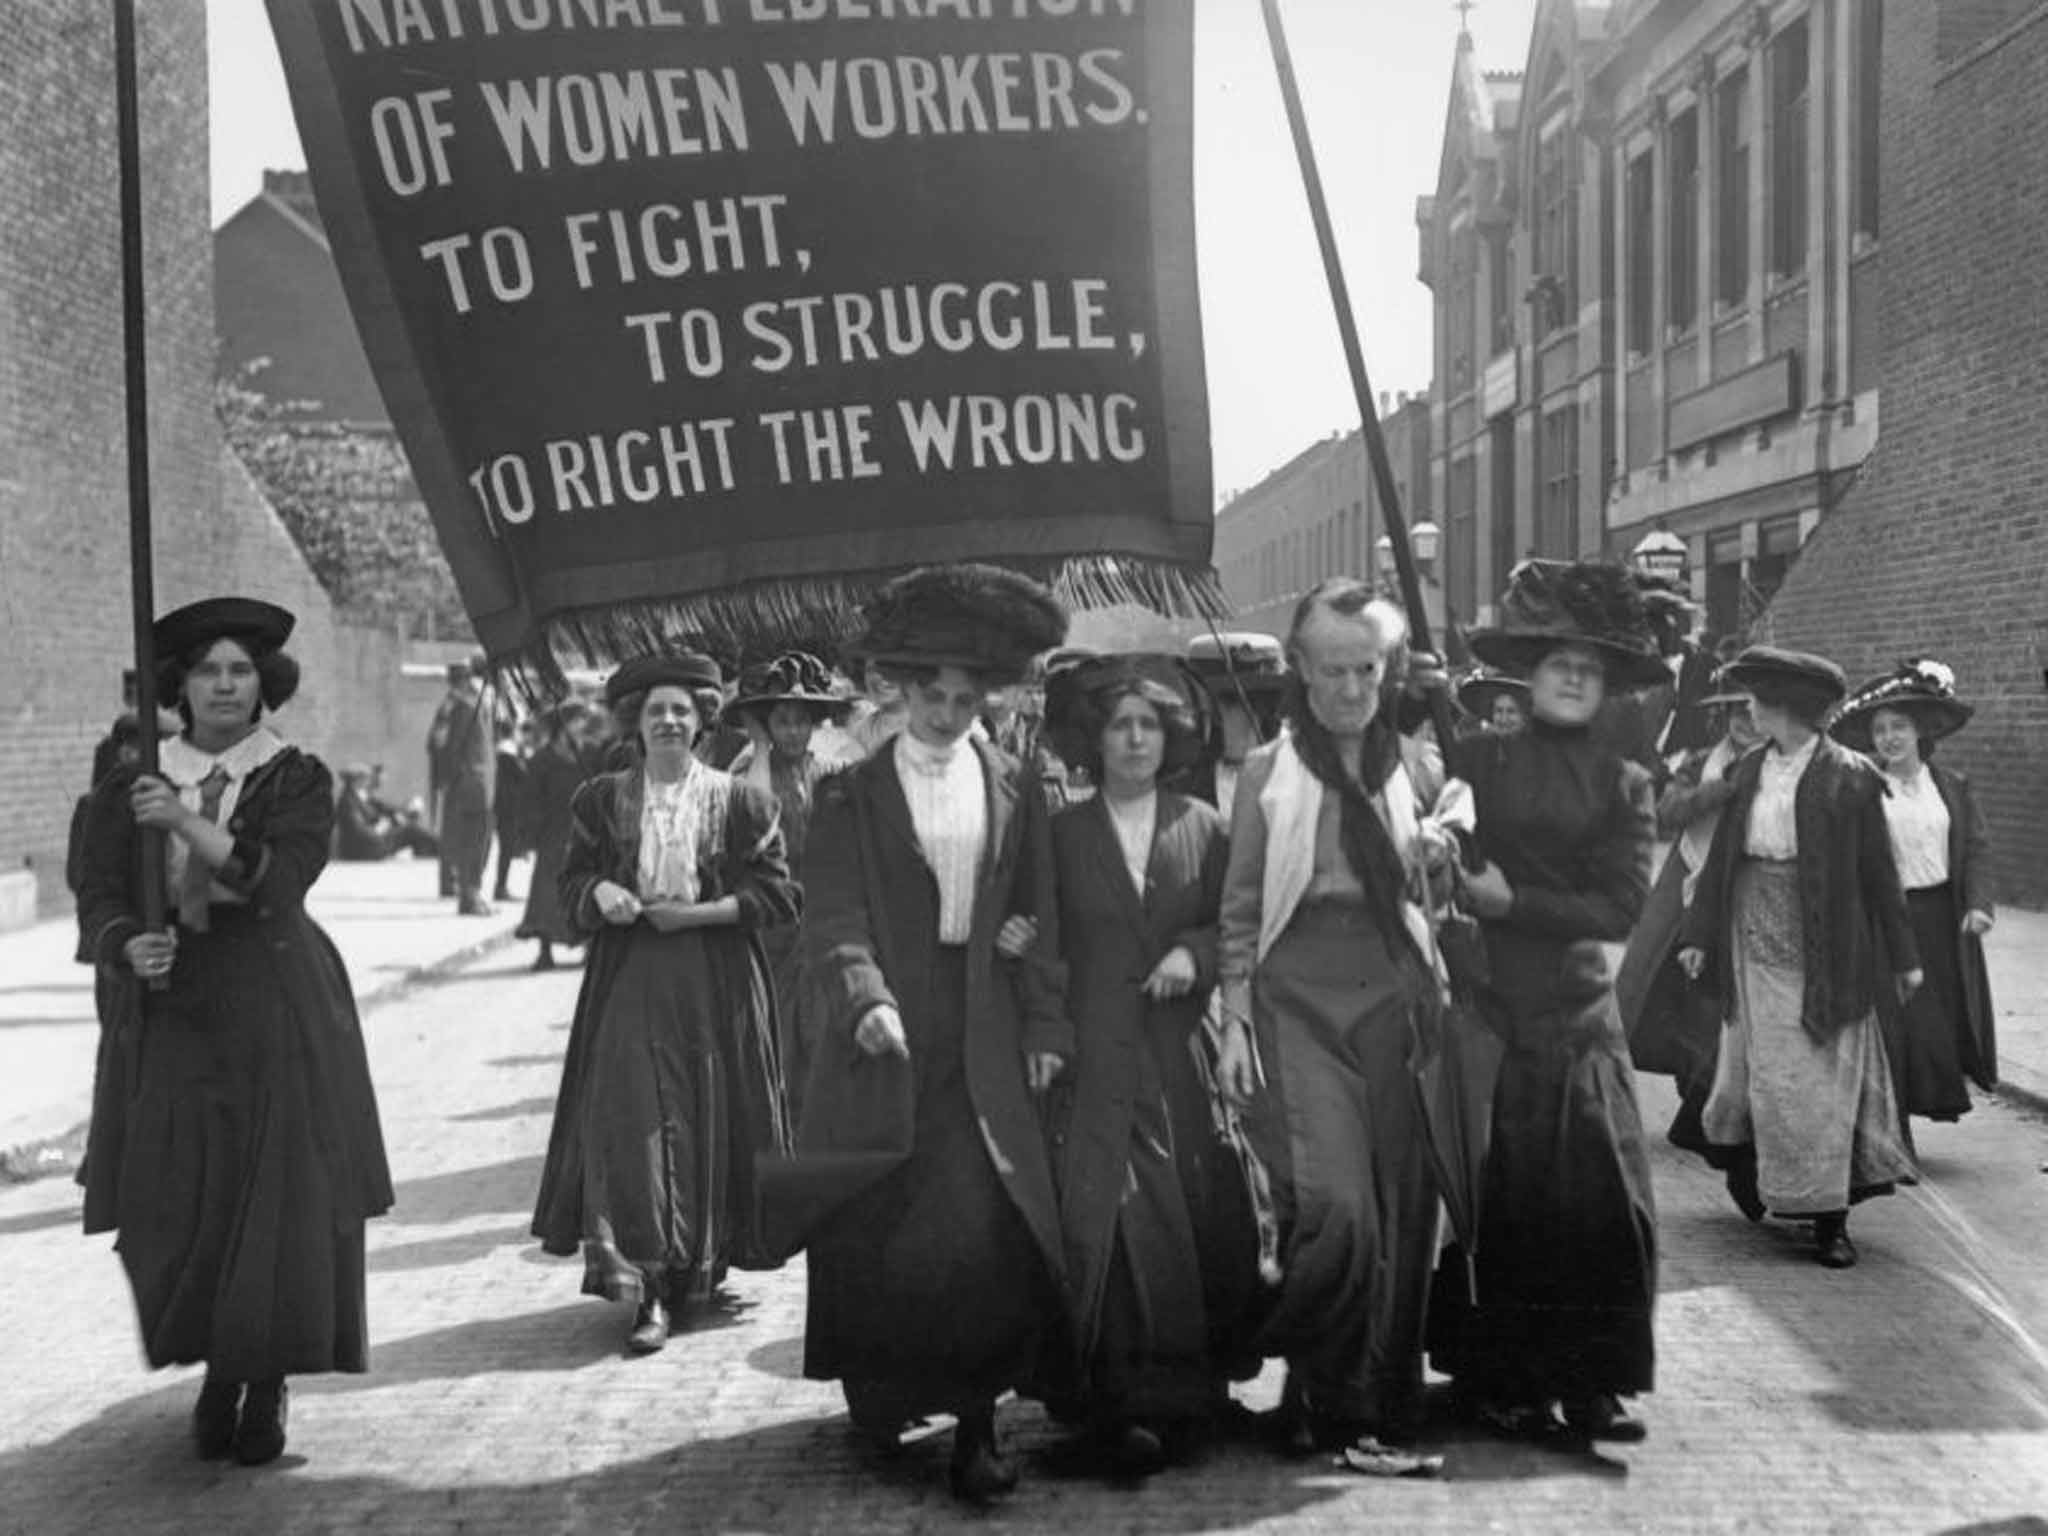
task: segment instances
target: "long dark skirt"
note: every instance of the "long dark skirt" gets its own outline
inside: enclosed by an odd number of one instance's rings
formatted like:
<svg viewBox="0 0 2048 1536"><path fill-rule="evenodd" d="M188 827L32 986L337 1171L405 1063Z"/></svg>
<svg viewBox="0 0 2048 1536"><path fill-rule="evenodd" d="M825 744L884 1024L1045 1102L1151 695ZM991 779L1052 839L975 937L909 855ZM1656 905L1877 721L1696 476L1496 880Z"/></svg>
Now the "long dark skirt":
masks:
<svg viewBox="0 0 2048 1536"><path fill-rule="evenodd" d="M1222 1276L1212 1276L1203 1261L1223 1237L1199 1232L1212 1201L1207 1184L1217 1171L1206 1167L1208 1108L1183 1025L1179 1032L1145 1031L1139 1042L1139 1077L1133 1100L1127 1158L1114 1175L1123 1192L1117 1207L1109 1266L1092 1315L1083 1319L1087 1401L1098 1418L1198 1419L1211 1411L1223 1380L1209 1358L1214 1329L1207 1304Z"/></svg>
<svg viewBox="0 0 2048 1536"><path fill-rule="evenodd" d="M1951 1121L1970 1111L1971 1103L1966 1081L1977 1050L1970 1031L1964 987L1964 962L1957 907L1949 886L1907 891L1909 913L1924 972L1924 983L1903 1007L1888 1002L1880 1008L1887 1057L1891 1064L1902 1114Z"/></svg>
<svg viewBox="0 0 2048 1536"><path fill-rule="evenodd" d="M566 859L570 830L566 814L555 815L550 807L537 830L534 862L517 937L568 946L581 946L585 937L573 925L559 895L561 870Z"/></svg>
<svg viewBox="0 0 2048 1536"><path fill-rule="evenodd" d="M1452 1249L1432 1306L1432 1363L1476 1396L1509 1402L1574 1401L1600 1394L1634 1394L1652 1390L1654 1374L1653 1313L1656 1283L1656 1225L1649 1171L1627 1048L1610 993L1543 1017L1515 1019L1496 1090L1476 1260L1478 1306L1468 1304L1462 1279L1462 1256Z"/></svg>
<svg viewBox="0 0 2048 1536"><path fill-rule="evenodd" d="M707 1296L731 1267L761 1267L755 1160L788 1149L769 987L758 949L736 928L660 933L644 922L600 933L579 1000L534 1227L550 1253L585 1255L584 1293L616 1300L638 1300L653 1286L675 1303Z"/></svg>
<svg viewBox="0 0 2048 1536"><path fill-rule="evenodd" d="M1252 1005L1267 1087L1246 1126L1271 1178L1280 1231L1282 1279L1257 1339L1262 1353L1287 1359L1292 1381L1317 1413L1392 1429L1413 1418L1419 1407L1427 1300L1436 1244L1438 1195L1408 1064L1413 1024L1385 942L1362 908L1325 904L1302 909L1259 966Z"/></svg>
<svg viewBox="0 0 2048 1536"><path fill-rule="evenodd" d="M388 1182L347 974L326 936L304 915L265 924L241 907L216 907L209 932L183 932L168 992L127 989L145 1016L123 1020L100 1063L103 1078L117 1066L125 1082L115 1124L96 1125L92 1157L112 1159L112 1168L88 1170L95 1183L110 1175L118 1251L132 1286L145 1354L152 1366L201 1363L233 1381L367 1368L364 1215L389 1205Z"/></svg>
<svg viewBox="0 0 2048 1536"><path fill-rule="evenodd" d="M982 1408L1002 1392L1029 1383L1057 1333L1059 1301L1039 1249L992 1165L969 1092L964 1058L966 951L948 946L922 982L927 996L902 1008L916 1008L935 1025L913 1063L916 1095L913 1150L904 1164L840 1209L808 1242L809 1302L805 1371L812 1379L840 1379L854 1420L885 1429L936 1411L954 1413Z"/></svg>

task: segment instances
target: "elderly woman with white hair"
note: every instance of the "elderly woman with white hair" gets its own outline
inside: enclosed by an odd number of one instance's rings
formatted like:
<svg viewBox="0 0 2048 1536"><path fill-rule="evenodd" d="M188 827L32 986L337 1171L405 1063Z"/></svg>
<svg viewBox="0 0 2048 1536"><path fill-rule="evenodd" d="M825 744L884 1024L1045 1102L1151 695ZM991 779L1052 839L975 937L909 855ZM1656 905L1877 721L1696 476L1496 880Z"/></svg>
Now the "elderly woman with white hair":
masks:
<svg viewBox="0 0 2048 1536"><path fill-rule="evenodd" d="M1394 722L1405 671L1406 618L1354 578L1331 578L1301 599L1290 632L1289 729L1246 759L1236 793L1218 944L1224 1039L1217 1073L1224 1091L1249 1107L1247 1128L1271 1178L1278 1222L1280 1279L1256 1342L1289 1365L1281 1425L1290 1451L1349 1441L1364 1469L1412 1470L1379 1441L1414 1427L1420 1405L1426 1297L1436 1249L1438 1194L1408 1063L1414 1008L1434 1004L1439 984L1417 895L1426 869L1448 868L1451 843L1432 813L1443 780L1429 751L1401 737Z"/></svg>

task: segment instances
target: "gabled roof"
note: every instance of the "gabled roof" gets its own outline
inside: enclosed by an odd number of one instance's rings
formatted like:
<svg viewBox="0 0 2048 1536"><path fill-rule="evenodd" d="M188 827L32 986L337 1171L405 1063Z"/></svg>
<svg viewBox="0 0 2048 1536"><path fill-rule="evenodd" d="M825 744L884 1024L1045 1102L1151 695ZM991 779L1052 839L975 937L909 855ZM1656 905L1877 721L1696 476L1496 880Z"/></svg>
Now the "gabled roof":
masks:
<svg viewBox="0 0 2048 1536"><path fill-rule="evenodd" d="M1454 186L1457 170L1496 162L1519 117L1522 76L1512 72L1480 70L1470 32L1461 32L1455 52L1436 187L1440 193Z"/></svg>
<svg viewBox="0 0 2048 1536"><path fill-rule="evenodd" d="M307 240L323 255L331 259L331 252L305 172L265 172L263 190L221 224L219 233L244 220L261 218L277 221Z"/></svg>

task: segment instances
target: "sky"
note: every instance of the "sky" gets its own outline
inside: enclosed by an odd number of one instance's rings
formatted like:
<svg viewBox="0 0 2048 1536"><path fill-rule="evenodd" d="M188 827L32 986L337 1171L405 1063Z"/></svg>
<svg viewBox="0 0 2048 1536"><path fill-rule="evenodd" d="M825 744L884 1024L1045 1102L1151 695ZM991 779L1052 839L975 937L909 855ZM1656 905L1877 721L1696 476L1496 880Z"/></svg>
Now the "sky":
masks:
<svg viewBox="0 0 2048 1536"><path fill-rule="evenodd" d="M1248 487L1314 441L1359 423L1257 0L1186 0L1196 6L1196 221L1216 494ZM1434 188L1459 18L1453 0L1283 0L1282 11L1373 386L1377 392L1420 391L1430 380L1430 294L1419 282L1415 200ZM263 170L305 165L262 0L208 0L213 220L218 224L259 192ZM1474 0L1470 23L1483 68L1521 70L1537 0Z"/></svg>

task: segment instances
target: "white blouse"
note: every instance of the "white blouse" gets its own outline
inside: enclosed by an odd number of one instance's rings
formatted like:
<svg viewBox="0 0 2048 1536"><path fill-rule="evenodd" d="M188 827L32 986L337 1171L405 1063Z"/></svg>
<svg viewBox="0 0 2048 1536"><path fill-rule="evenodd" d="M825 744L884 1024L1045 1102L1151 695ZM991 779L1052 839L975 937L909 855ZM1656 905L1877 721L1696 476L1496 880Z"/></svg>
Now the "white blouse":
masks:
<svg viewBox="0 0 2048 1536"><path fill-rule="evenodd" d="M939 897L939 943L947 945L966 944L972 932L975 892L987 839L988 819L986 788L979 755L965 738L946 748L932 747L905 730L894 736L894 762L923 856L934 875Z"/></svg>
<svg viewBox="0 0 2048 1536"><path fill-rule="evenodd" d="M636 882L641 900L694 902L700 899L700 865L705 858L719 851L733 782L731 776L690 759L681 778L671 783L644 778Z"/></svg>
<svg viewBox="0 0 2048 1536"><path fill-rule="evenodd" d="M1140 898L1145 894L1157 819L1157 790L1132 800L1122 801L1104 797L1126 868Z"/></svg>
<svg viewBox="0 0 2048 1536"><path fill-rule="evenodd" d="M1767 749L1762 765L1760 780L1746 828L1745 851L1750 857L1785 862L1796 859L1798 850L1795 810L1797 787L1818 749L1820 738L1817 732L1796 752L1787 756L1774 744Z"/></svg>
<svg viewBox="0 0 2048 1536"><path fill-rule="evenodd" d="M1883 801L1901 886L1907 890L1926 889L1943 885L1950 879L1949 858L1950 813L1930 773L1924 766L1910 778L1899 778L1887 771L1884 776L1889 793Z"/></svg>

